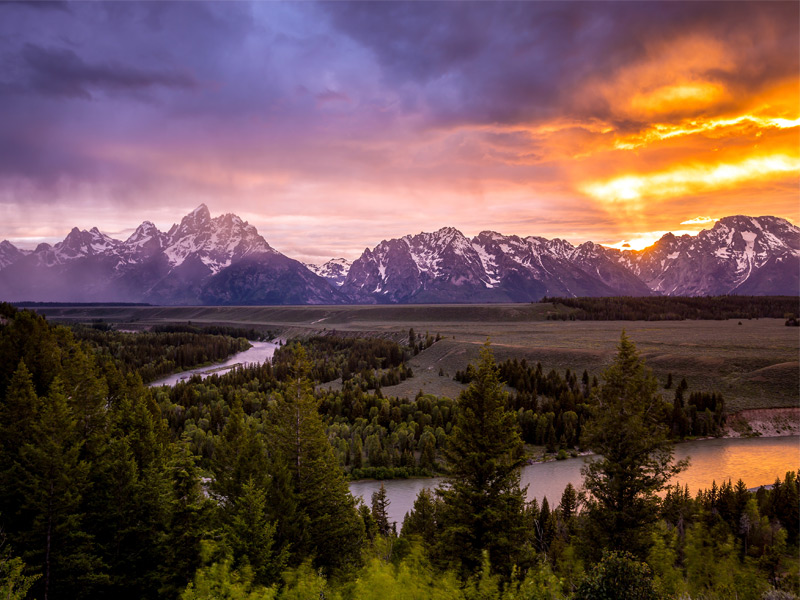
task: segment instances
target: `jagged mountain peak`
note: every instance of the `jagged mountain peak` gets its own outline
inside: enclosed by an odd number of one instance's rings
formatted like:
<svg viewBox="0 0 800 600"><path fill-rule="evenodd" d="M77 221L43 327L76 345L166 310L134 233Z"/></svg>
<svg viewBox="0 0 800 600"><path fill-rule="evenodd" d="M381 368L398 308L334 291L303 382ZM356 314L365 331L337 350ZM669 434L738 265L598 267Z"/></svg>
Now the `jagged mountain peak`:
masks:
<svg viewBox="0 0 800 600"><path fill-rule="evenodd" d="M341 287L346 279L348 273L352 265L351 262L343 258L333 258L320 265L310 264L305 265L308 269L317 275L325 279L337 287Z"/></svg>
<svg viewBox="0 0 800 600"><path fill-rule="evenodd" d="M142 222L130 236L125 240L125 244L128 245L136 244L149 239L160 234L161 233L155 225L151 222L146 220Z"/></svg>
<svg viewBox="0 0 800 600"><path fill-rule="evenodd" d="M23 257L26 253L19 249L7 240L0 242L0 269L13 263Z"/></svg>
<svg viewBox="0 0 800 600"><path fill-rule="evenodd" d="M187 217L191 217L197 220L206 221L211 219L210 211L207 206L203 203L202 203L192 211Z"/></svg>

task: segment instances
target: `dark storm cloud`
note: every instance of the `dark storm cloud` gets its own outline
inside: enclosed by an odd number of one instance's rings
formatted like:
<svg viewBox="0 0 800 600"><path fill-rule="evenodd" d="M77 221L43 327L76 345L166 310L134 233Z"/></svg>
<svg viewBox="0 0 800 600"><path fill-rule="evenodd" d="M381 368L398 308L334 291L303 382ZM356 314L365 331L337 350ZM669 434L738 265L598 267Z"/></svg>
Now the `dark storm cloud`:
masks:
<svg viewBox="0 0 800 600"><path fill-rule="evenodd" d="M86 62L73 51L65 48L45 48L29 43L22 48L20 55L25 67L27 89L46 95L88 99L92 98L91 90L116 92L125 91L139 91L156 86L191 88L197 85L191 76L175 72L141 69L114 63L94 63Z"/></svg>
<svg viewBox="0 0 800 600"><path fill-rule="evenodd" d="M639 123L627 123L607 101L585 84L610 79L621 67L646 59L650 48L695 31L744 46L738 50L762 49L765 59L737 63L733 69L709 73L723 79L736 79L744 69L747 78L740 83L751 87L798 72L797 43L798 4L793 2L758 3L680 2L611 2L419 3L362 3L323 3L338 28L373 52L383 68L385 82L412 83L436 118L447 121L512 123L521 120L548 119L558 115L616 120L621 127L635 128Z"/></svg>

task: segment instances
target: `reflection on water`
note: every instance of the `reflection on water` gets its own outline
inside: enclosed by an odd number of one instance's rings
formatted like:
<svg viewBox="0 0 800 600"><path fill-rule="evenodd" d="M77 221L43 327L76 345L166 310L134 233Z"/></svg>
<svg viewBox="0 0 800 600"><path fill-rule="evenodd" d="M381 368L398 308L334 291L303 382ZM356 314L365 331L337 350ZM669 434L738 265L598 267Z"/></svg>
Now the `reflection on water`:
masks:
<svg viewBox="0 0 800 600"><path fill-rule="evenodd" d="M675 481L688 486L692 494L701 489L710 487L713 480L719 483L731 479L735 482L741 478L749 488L772 484L778 476L783 477L787 471L800 469L800 436L774 438L718 439L687 442L676 445L676 459L691 457L691 465ZM579 488L582 481L580 471L585 461L592 458L588 457L530 465L522 469L521 483L528 486L528 500L535 498L540 501L546 496L551 506L557 505L568 482ZM391 503L388 510L390 521L396 521L399 529L406 512L410 510L419 491L424 488L434 488L442 482L440 478L393 480L383 481ZM368 505L373 492L380 487L381 482L372 480L351 482L350 487L352 495L362 497Z"/></svg>
<svg viewBox="0 0 800 600"><path fill-rule="evenodd" d="M197 373L203 378L213 374L222 374L238 365L259 364L270 361L275 351L280 346L271 342L251 342L252 347L246 350L233 355L224 362L177 373L166 377L149 384L152 387L165 385L173 386L179 381L190 378Z"/></svg>

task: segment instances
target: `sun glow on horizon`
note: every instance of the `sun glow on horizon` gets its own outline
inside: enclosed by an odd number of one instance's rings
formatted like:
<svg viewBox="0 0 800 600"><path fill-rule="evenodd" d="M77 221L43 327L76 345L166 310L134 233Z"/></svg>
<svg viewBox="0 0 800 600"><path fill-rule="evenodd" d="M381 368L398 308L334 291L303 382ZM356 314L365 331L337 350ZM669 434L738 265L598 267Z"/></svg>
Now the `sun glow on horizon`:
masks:
<svg viewBox="0 0 800 600"><path fill-rule="evenodd" d="M620 250L631 250L638 251L652 246L666 234L669 233L679 237L685 235L695 236L699 234L701 230L673 230L671 231L656 231L636 233L631 235L630 239L624 239L614 243L602 243L599 245Z"/></svg>

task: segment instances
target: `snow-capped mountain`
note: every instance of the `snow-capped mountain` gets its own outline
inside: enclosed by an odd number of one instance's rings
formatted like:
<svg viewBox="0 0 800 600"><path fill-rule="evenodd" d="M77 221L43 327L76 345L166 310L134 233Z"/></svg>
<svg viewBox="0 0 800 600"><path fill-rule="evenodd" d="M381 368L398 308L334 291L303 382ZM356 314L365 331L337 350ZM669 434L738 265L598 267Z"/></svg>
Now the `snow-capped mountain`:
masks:
<svg viewBox="0 0 800 600"><path fill-rule="evenodd" d="M548 240L536 237L523 238L485 231L470 240L454 228L444 228L436 232L407 236L397 240L384 241L372 250L367 249L354 263L342 287L354 300L381 302L524 302L546 296L649 295L651 290L602 247L589 242L576 248L564 240Z"/></svg>
<svg viewBox="0 0 800 600"><path fill-rule="evenodd" d="M800 272L800 229L783 219L767 216L758 217L732 216L718 220L712 229L702 231L696 237L685 235L678 238L669 232L654 245L641 251L624 251L619 261L656 293L666 295L769 294L797 295L800 290L797 277Z"/></svg>
<svg viewBox="0 0 800 600"><path fill-rule="evenodd" d="M6 240L0 243L0 270L22 258L27 253L17 248L12 244Z"/></svg>
<svg viewBox="0 0 800 600"><path fill-rule="evenodd" d="M296 303L335 303L342 299L323 279L307 271L303 265L275 251L253 227L231 213L212 218L207 207L201 205L164 233L149 221L143 222L125 242L113 239L94 228L89 231L73 229L63 241L54 245L42 244L26 256L6 241L1 247L0 261L0 297L15 300L111 301L144 301L166 304L242 304L267 302L273 304ZM214 277L246 262L248 280L259 289L251 290L241 283L222 290Z"/></svg>
<svg viewBox="0 0 800 600"><path fill-rule="evenodd" d="M324 278L335 286L340 287L344 282L352 264L351 262L343 258L334 258L321 265L305 264L308 269L317 275Z"/></svg>
<svg viewBox="0 0 800 600"><path fill-rule="evenodd" d="M514 236L485 230L470 240L452 227L381 242L350 264L346 259L333 259L320 266L305 265L274 250L255 228L231 213L213 218L203 204L164 233L147 220L124 241L114 239L93 228L88 231L73 229L61 243L40 245L33 251L21 251L6 241L0 243L0 299L58 301L144 301L163 304L276 304L528 302L547 296L774 294L797 295L800 291L800 229L781 218L733 216L721 219L712 228L695 236L667 234L653 246L640 251L620 251L589 242L574 246L565 240Z"/></svg>

